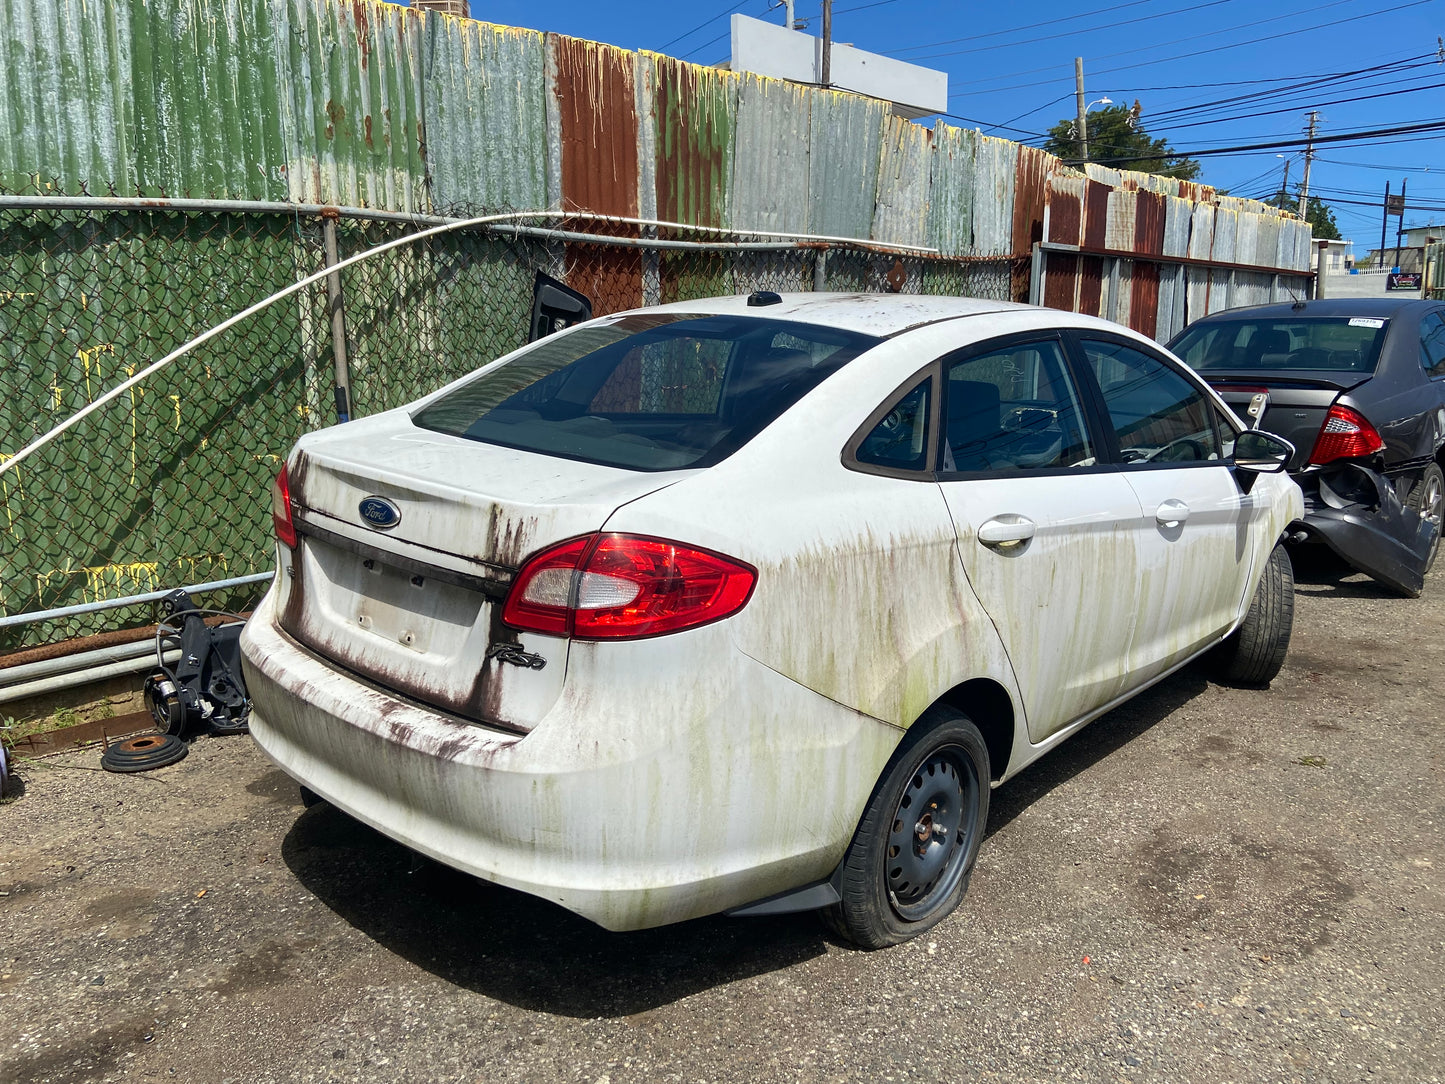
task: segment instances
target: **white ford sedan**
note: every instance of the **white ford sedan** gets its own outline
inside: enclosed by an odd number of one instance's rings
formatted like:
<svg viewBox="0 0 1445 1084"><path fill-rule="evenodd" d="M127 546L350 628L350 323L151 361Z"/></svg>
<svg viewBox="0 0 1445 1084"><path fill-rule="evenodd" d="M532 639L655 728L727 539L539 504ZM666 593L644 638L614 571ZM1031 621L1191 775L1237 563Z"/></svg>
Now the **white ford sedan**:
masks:
<svg viewBox="0 0 1445 1084"><path fill-rule="evenodd" d="M1209 650L1225 680L1265 684L1280 668L1289 639L1293 579L1280 540L1303 510L1299 490L1282 471L1289 445L1242 424L1192 372L1150 340L1099 319L995 302L938 297L763 293L661 306L597 319L538 341L409 406L306 436L290 454L273 492L279 575L242 637L255 740L284 771L345 812L442 863L555 902L615 931L650 927L717 912L755 914L817 908L849 940L871 948L913 937L947 915L963 896L985 826L990 789L1132 694Z"/></svg>

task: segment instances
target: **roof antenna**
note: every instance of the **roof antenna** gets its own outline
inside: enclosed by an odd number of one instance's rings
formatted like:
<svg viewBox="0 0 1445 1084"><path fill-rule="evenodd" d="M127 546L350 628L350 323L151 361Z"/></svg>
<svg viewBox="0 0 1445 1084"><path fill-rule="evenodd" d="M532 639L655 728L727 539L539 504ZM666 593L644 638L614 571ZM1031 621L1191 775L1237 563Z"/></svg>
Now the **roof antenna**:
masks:
<svg viewBox="0 0 1445 1084"><path fill-rule="evenodd" d="M1285 288L1293 300L1292 311L1301 311L1305 309L1305 301L1294 293L1292 288L1286 286Z"/></svg>

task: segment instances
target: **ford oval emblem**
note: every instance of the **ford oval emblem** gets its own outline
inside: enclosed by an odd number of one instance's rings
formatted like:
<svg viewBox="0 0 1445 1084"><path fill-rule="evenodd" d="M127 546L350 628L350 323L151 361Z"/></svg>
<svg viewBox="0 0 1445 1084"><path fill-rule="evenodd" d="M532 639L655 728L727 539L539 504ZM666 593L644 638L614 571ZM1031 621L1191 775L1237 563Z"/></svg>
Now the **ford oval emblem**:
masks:
<svg viewBox="0 0 1445 1084"><path fill-rule="evenodd" d="M378 496L368 496L359 503L359 511L362 521L372 528L384 530L393 528L400 522L401 516L400 510L390 501Z"/></svg>

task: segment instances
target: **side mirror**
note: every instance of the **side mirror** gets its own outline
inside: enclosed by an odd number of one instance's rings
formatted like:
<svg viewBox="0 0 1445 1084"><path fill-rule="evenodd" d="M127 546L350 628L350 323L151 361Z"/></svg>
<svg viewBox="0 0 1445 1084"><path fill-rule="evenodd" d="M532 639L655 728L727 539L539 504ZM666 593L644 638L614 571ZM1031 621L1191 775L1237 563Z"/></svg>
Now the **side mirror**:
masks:
<svg viewBox="0 0 1445 1084"><path fill-rule="evenodd" d="M1296 450L1291 443L1277 436L1257 430L1246 430L1237 437L1232 461L1236 468L1256 473L1278 473L1283 471Z"/></svg>
<svg viewBox="0 0 1445 1084"><path fill-rule="evenodd" d="M528 342L532 342L571 325L592 319L592 306L588 297L538 271L534 284L534 296Z"/></svg>

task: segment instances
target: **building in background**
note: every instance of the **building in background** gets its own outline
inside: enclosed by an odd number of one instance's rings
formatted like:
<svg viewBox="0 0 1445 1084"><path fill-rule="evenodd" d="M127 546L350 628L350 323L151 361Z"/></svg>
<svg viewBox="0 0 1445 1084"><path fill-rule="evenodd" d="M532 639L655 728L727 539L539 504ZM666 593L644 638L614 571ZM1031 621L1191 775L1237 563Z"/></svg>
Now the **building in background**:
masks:
<svg viewBox="0 0 1445 1084"><path fill-rule="evenodd" d="M858 93L889 103L894 114L911 120L945 112L948 107L948 74L834 42L827 85L834 89ZM735 13L731 18L731 60L723 67L736 72L749 72L811 85L823 85L823 40L805 33Z"/></svg>

